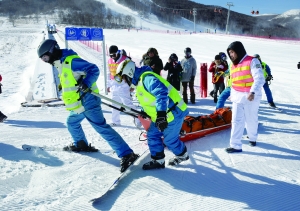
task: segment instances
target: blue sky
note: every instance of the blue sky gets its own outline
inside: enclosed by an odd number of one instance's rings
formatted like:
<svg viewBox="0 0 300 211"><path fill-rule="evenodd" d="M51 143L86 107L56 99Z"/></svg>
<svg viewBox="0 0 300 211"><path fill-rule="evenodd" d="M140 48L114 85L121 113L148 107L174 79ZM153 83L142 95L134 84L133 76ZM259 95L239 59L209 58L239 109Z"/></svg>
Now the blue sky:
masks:
<svg viewBox="0 0 300 211"><path fill-rule="evenodd" d="M233 10L233 11L249 15L253 15L250 13L252 9L256 11L258 10L261 14L280 14L289 10L294 9L300 9L300 1L298 0L263 0L239 1L216 0L192 0L192 1L203 4L208 5L215 5L228 8L227 3L228 2L232 2L234 6L230 8Z"/></svg>

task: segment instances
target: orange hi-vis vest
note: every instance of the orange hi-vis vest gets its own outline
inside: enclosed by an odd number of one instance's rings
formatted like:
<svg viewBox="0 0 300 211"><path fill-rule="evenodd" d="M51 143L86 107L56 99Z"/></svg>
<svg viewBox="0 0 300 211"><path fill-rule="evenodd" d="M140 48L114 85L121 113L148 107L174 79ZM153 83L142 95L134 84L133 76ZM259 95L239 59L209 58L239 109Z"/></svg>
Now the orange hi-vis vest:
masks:
<svg viewBox="0 0 300 211"><path fill-rule="evenodd" d="M115 62L111 57L108 61L108 66L110 73L110 79L112 79L113 81L115 74L116 76L116 71L119 64L127 58L126 56L122 55L121 54L121 59L120 57L119 61Z"/></svg>
<svg viewBox="0 0 300 211"><path fill-rule="evenodd" d="M232 88L236 90L236 91L245 92L249 92L254 81L252 76L251 73L251 62L253 58L254 57L248 56L246 56L244 60L240 63L236 65L231 64L230 69L230 75L232 84Z"/></svg>

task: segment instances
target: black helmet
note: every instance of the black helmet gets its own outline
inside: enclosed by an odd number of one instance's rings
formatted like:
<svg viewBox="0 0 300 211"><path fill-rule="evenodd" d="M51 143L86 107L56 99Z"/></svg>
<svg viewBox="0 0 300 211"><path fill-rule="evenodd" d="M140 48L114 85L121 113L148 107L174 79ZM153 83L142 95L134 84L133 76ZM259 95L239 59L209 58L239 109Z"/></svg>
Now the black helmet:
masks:
<svg viewBox="0 0 300 211"><path fill-rule="evenodd" d="M178 61L178 58L176 54L174 53L172 53L169 58L171 61Z"/></svg>
<svg viewBox="0 0 300 211"><path fill-rule="evenodd" d="M258 54L254 54L253 57L259 59L260 59L260 55Z"/></svg>
<svg viewBox="0 0 300 211"><path fill-rule="evenodd" d="M191 48L187 47L186 49L185 47L184 53L186 54L187 53L191 53L191 51L192 53Z"/></svg>
<svg viewBox="0 0 300 211"><path fill-rule="evenodd" d="M227 57L225 53L223 52L219 52L219 54L222 60L225 61L227 60Z"/></svg>
<svg viewBox="0 0 300 211"><path fill-rule="evenodd" d="M113 45L109 47L109 52L110 54L117 53L119 49L118 48L116 45Z"/></svg>
<svg viewBox="0 0 300 211"><path fill-rule="evenodd" d="M46 39L48 40L44 40L40 45L37 50L37 53L40 59L43 55L44 55L48 53L52 54L54 51L54 49L60 49L59 46L56 41L51 39Z"/></svg>

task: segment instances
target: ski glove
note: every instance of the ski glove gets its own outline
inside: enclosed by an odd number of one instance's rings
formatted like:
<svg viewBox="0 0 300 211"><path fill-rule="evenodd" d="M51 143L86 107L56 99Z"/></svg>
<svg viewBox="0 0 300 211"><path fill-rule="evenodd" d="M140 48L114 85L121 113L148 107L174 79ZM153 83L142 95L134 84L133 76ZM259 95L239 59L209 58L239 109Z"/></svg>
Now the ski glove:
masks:
<svg viewBox="0 0 300 211"><path fill-rule="evenodd" d="M89 88L86 84L82 82L83 83L79 84L78 89L78 91L82 91L84 93L89 92L90 89Z"/></svg>
<svg viewBox="0 0 300 211"><path fill-rule="evenodd" d="M268 81L273 80L273 76L272 75L268 75L265 80Z"/></svg>
<svg viewBox="0 0 300 211"><path fill-rule="evenodd" d="M166 111L157 111L157 118L155 124L159 131L162 132L168 127L167 116L167 115Z"/></svg>

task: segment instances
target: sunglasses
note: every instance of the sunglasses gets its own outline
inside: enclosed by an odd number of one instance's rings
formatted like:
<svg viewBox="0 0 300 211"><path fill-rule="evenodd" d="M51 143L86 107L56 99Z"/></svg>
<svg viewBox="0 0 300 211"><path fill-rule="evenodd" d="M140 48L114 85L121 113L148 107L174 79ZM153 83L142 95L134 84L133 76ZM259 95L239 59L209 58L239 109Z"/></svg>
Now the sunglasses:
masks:
<svg viewBox="0 0 300 211"><path fill-rule="evenodd" d="M108 56L112 57L110 58L117 57L117 53L113 53Z"/></svg>

